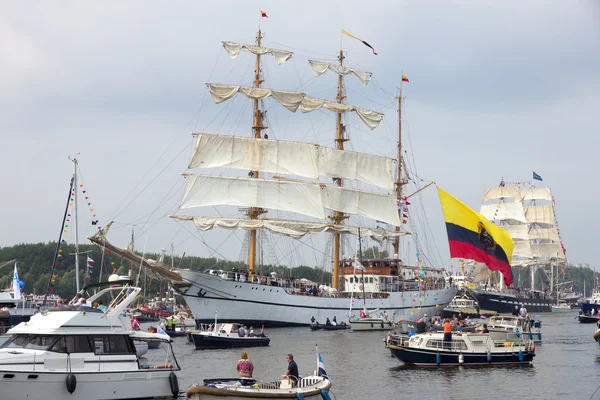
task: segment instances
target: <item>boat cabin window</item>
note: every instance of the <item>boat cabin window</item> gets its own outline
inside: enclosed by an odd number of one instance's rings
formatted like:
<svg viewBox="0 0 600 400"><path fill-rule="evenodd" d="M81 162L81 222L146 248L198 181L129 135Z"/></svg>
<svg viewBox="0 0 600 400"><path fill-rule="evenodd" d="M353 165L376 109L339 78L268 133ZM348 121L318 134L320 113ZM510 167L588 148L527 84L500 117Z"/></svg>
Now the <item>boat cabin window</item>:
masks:
<svg viewBox="0 0 600 400"><path fill-rule="evenodd" d="M95 354L99 355L104 354L134 354L135 352L132 347L128 336L118 335L101 335L97 336L90 336L91 341L94 345Z"/></svg>
<svg viewBox="0 0 600 400"><path fill-rule="evenodd" d="M23 334L19 335L15 335L0 347L3 348L21 348L37 350L45 350L57 339L57 335L32 335Z"/></svg>
<svg viewBox="0 0 600 400"><path fill-rule="evenodd" d="M88 337L83 335L74 335L72 336L62 336L58 338L58 339L50 349L50 351L61 353L89 353L93 352Z"/></svg>
<svg viewBox="0 0 600 400"><path fill-rule="evenodd" d="M354 279L352 276L350 279L350 283L354 283Z"/></svg>
<svg viewBox="0 0 600 400"><path fill-rule="evenodd" d="M456 339L452 338L454 339L450 342L451 344L451 349L454 350L467 350L468 348L464 340ZM432 348L439 349L444 348L444 341L442 340L435 339L431 339L427 342L426 346L430 348Z"/></svg>

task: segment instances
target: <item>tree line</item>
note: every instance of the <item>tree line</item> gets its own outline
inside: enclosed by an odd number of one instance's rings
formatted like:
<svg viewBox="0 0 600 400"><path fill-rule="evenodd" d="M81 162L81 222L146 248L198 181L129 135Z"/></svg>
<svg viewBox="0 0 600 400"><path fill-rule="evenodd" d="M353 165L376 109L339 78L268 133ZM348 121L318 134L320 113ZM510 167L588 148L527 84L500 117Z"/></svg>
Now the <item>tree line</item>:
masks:
<svg viewBox="0 0 600 400"><path fill-rule="evenodd" d="M55 254L57 243L52 241L46 243L22 244L6 247L0 247L0 263L11 260L16 258L19 277L25 284L22 291L28 293L42 294L46 292L47 284ZM80 287L100 281L106 281L116 267L117 275L129 275L130 263L117 257L110 256L99 247L92 244L79 245L79 269ZM74 245L70 244L62 245L63 255L60 264L55 270L55 276L52 292L64 298L72 298L76 291ZM163 261L164 268L183 268L198 271L213 269L229 271L233 269L244 270L248 268L247 264L240 262L192 256L174 256L172 260L170 256L166 256ZM317 282L331 282L331 274L317 267L309 266L301 266L292 268L270 265L260 265L255 269L255 273L265 275L275 271L281 277L305 278ZM160 283L157 279L144 278L143 269L140 277L139 286L146 286L147 297L155 297L159 291ZM13 267L9 266L0 271L0 289L8 288L12 284L13 276ZM91 274L87 274L87 256L94 260ZM144 258L158 260L160 254L146 254ZM136 277L139 272L139 266L134 266L134 273ZM99 276L102 267L102 277Z"/></svg>

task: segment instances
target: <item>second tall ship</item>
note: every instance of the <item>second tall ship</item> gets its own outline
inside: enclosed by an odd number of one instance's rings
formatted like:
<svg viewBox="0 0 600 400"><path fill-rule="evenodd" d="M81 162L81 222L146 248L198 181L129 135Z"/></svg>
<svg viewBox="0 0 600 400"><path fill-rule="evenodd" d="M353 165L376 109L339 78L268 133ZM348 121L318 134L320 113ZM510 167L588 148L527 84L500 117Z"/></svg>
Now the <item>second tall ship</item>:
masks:
<svg viewBox="0 0 600 400"><path fill-rule="evenodd" d="M566 264L565 250L560 237L554 209L554 199L549 188L540 188L529 182L506 183L503 179L498 187L485 190L480 213L509 232L514 241L514 248L511 266L516 267L529 268L531 276L531 284L529 288L520 287L508 289L503 287L501 278L496 288L489 284L482 288L469 291L481 307L501 313L510 313L515 309L524 305L528 312L550 312L557 301L558 287L554 283L558 276L558 268ZM547 277L536 289L536 274L537 270L544 270ZM539 176L534 173L534 179Z"/></svg>

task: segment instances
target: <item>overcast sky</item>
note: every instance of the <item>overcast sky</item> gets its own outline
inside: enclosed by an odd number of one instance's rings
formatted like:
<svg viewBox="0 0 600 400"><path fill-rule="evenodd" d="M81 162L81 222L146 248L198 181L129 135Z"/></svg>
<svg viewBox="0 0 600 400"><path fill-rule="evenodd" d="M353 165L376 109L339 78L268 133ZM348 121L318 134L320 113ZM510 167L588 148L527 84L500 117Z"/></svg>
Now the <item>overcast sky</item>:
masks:
<svg viewBox="0 0 600 400"><path fill-rule="evenodd" d="M78 152L85 188L101 226L114 218L115 226L109 237L116 245L126 246L133 224L138 232L137 247L155 252L175 246L176 254L215 255L237 261L243 235L224 233L197 234L193 226L170 220L182 193L184 172L192 150L192 131L250 135L251 103L242 98L214 106L203 82L250 84L254 59L247 53L231 61L221 46L222 39L253 43L261 8L270 16L261 20L265 46L295 50L292 60L280 67L268 56L263 64L268 87L306 91L317 97L334 99L336 79L331 73L315 79L307 64L307 58L334 59L339 50L341 28L371 43L379 55L346 36L342 41L348 65L374 72L374 81L366 88L348 76L348 103L387 113L383 124L371 133L354 117L347 117L352 149L394 157L396 117L393 97L402 72L411 80L404 87L405 104L404 125L408 153L422 179L434 181L473 208L479 208L484 188L497 186L502 177L509 181L531 180L532 170L544 177L541 186L552 187L561 234L570 262L600 264L595 247L600 191L598 183L598 112L600 105L600 3L593 1L399 1L287 2L266 0L203 2L114 1L96 2L38 2L4 1L0 21L0 164L2 180L0 246L57 239L72 169L67 156ZM271 137L333 145L334 119L331 114L294 115L268 102ZM442 264L449 260L445 232L435 190L431 188L422 197ZM325 236L307 240L302 259L288 261L320 265L320 253L306 256L306 247L323 249ZM88 210L83 206L80 240L93 231Z"/></svg>

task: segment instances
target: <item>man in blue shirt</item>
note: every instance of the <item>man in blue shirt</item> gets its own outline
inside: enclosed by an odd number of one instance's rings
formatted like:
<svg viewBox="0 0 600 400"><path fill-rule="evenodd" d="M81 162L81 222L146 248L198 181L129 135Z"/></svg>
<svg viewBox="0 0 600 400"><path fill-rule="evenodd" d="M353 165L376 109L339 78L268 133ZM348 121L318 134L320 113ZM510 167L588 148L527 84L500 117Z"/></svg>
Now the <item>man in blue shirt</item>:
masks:
<svg viewBox="0 0 600 400"><path fill-rule="evenodd" d="M289 363L286 371L280 378L281 379L288 378L294 382L294 384L296 384L299 378L299 376L298 367L296 363L293 359L293 355L291 354L287 354L286 359Z"/></svg>

